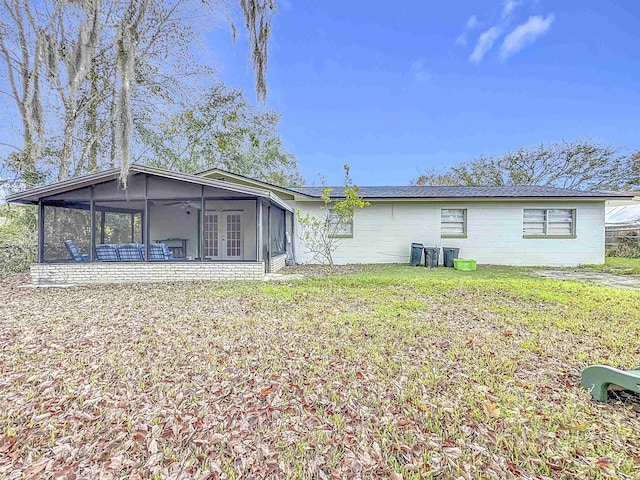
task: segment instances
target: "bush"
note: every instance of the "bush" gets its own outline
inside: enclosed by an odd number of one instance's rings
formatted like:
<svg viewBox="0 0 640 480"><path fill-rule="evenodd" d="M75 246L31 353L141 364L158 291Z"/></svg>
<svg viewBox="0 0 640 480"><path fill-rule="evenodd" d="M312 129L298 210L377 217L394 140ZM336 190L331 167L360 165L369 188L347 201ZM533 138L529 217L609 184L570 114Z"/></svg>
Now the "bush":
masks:
<svg viewBox="0 0 640 480"><path fill-rule="evenodd" d="M31 264L37 261L37 218L35 208L23 206L13 206L5 205L0 208L0 273L15 273L27 270Z"/></svg>
<svg viewBox="0 0 640 480"><path fill-rule="evenodd" d="M631 231L629 234L618 238L618 243L607 250L606 255L612 257L640 258L640 239L637 235L633 235Z"/></svg>

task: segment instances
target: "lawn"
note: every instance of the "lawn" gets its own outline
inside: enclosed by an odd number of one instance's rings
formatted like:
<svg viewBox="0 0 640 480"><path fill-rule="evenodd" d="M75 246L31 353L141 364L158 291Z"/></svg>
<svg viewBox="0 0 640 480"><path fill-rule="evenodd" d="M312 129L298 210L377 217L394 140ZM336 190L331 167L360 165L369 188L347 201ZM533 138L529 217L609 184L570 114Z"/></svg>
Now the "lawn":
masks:
<svg viewBox="0 0 640 480"><path fill-rule="evenodd" d="M20 289L12 276L0 281L3 302L0 326L0 478L281 478L337 479L368 478L415 479L553 478L638 478L640 467L639 397L612 393L610 403L598 404L579 385L580 369L592 363L604 363L630 369L640 364L640 292L526 276L517 269L482 268L472 273L405 267L390 267L358 273L285 283L135 285L39 289Z"/></svg>
<svg viewBox="0 0 640 480"><path fill-rule="evenodd" d="M640 258L612 257L605 257L605 264L601 265L588 265L583 268L596 271L602 271L611 273L632 274L640 274Z"/></svg>

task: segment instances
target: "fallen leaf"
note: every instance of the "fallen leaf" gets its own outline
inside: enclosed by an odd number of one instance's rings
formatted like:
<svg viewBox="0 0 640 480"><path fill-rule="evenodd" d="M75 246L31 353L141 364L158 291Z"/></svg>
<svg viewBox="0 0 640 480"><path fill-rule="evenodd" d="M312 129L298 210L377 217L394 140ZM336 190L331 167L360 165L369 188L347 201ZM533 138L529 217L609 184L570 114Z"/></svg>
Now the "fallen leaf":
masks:
<svg viewBox="0 0 640 480"><path fill-rule="evenodd" d="M483 404L483 408L485 412L489 417L494 418L499 418L500 416L500 410L496 405L495 403L489 400L488 400Z"/></svg>
<svg viewBox="0 0 640 480"><path fill-rule="evenodd" d="M583 431L587 429L588 425L587 423L579 421L574 419L573 422L573 428L578 431Z"/></svg>
<svg viewBox="0 0 640 480"><path fill-rule="evenodd" d="M550 469L556 471L560 471L562 470L562 466L560 465L549 462L548 461L547 465Z"/></svg>
<svg viewBox="0 0 640 480"><path fill-rule="evenodd" d="M61 470L55 473L54 472L53 478L57 480L74 480L76 479L76 475L73 468L71 467L66 467Z"/></svg>

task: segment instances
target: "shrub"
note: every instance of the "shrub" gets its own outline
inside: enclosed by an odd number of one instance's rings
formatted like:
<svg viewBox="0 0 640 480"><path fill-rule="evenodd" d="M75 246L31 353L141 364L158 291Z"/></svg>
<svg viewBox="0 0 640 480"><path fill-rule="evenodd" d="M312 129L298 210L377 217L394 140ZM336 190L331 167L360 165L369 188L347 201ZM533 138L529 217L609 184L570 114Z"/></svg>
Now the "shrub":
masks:
<svg viewBox="0 0 640 480"><path fill-rule="evenodd" d="M344 228L353 222L355 213L359 210L368 206L369 202L364 201L359 193L359 187L351 184L349 165L344 165L345 174L344 187L344 199L337 200L331 198L332 188L325 186L323 181L323 191L321 197L323 214L319 217L307 213L303 215L299 208L297 213L300 226L298 237L312 256L313 260L330 266L334 265L333 253L340 246Z"/></svg>
<svg viewBox="0 0 640 480"><path fill-rule="evenodd" d="M15 273L27 270L30 264L37 261L37 217L34 207L3 205L0 209L0 273Z"/></svg>

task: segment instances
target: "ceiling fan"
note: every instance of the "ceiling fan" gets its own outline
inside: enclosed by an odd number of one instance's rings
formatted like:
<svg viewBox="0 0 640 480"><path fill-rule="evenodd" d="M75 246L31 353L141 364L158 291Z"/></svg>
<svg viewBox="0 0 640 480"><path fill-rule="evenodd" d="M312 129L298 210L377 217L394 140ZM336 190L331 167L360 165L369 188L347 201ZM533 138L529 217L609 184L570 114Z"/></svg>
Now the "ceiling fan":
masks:
<svg viewBox="0 0 640 480"><path fill-rule="evenodd" d="M194 208L198 210L200 210L200 206L196 202L190 201L174 201L176 202L172 202L164 203L163 206L169 206L180 205L185 209L185 213L189 215L191 212L190 210Z"/></svg>

